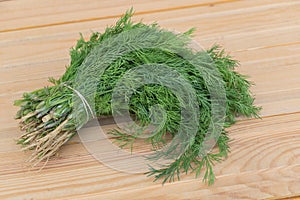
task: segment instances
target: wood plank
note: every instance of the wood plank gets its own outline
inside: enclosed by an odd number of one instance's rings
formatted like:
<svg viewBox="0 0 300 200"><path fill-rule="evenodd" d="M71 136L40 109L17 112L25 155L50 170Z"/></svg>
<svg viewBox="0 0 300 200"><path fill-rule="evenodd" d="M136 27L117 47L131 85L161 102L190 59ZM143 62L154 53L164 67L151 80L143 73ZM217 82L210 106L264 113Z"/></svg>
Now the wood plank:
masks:
<svg viewBox="0 0 300 200"><path fill-rule="evenodd" d="M140 199L140 196L147 200L155 198L168 200L190 199L229 199L227 200L234 199L262 199L271 198L278 195L294 193L298 193L299 189L299 182L295 182L295 175L298 179L299 171L299 165L295 166L290 166L282 168L239 174L233 174L219 178L217 186L213 188L207 187L199 190L200 181L187 181L175 183L171 185L166 185L163 187L149 187L141 189L129 190L119 190L100 193L93 193L84 195L76 196L82 199L96 198L115 199ZM64 199L76 197L75 195L65 197ZM280 182L280 180L285 179L285 183ZM237 181L241 184L236 184L235 181ZM254 180L258 178L258 182Z"/></svg>
<svg viewBox="0 0 300 200"><path fill-rule="evenodd" d="M2 3L1 10L2 8L3 22L0 24L2 28L0 32L10 32L14 31L38 28L61 25L64 24L79 23L87 21L92 21L111 18L118 18L126 10L131 7L133 7L137 10L136 15L141 15L151 13L157 13L167 11L181 10L196 7L211 7L228 3L239 2L236 0L200 0L194 1L190 0L183 2L176 2L168 0L164 0L159 2L151 1L151 2L144 0L136 2L132 1L119 1L117 5L113 5L107 0L101 2L95 1L90 1L88 5L84 6L80 5L84 2L81 0L59 2L61 1L49 2L44 2L42 3L36 0L31 0L25 5L16 1ZM270 4L271 0L259 2L257 5L263 5ZM32 4L36 5L36 9L34 13L32 13ZM252 3L248 3L251 7ZM99 17L99 12L102 15Z"/></svg>
<svg viewBox="0 0 300 200"><path fill-rule="evenodd" d="M179 2L172 2L169 0L160 1L160 5L155 1L150 2L145 0L136 2L130 1L119 1L119 4L111 6L108 1L102 1L101 4L96 0L89 1L89 4L85 6L80 6L81 1L72 1L72 4L68 1L60 2L36 2L36 0L31 0L32 3L35 4L37 8L33 14L30 3L26 5L13 1L6 4L2 3L2 10L1 15L4 20L1 22L1 27L5 27L5 23L12 29L2 29L2 32L15 32L17 28L16 25L20 24L19 28L24 29L24 25L29 27L25 30L37 28L42 28L42 29L38 31L43 31L43 28L53 25L58 21L69 22L67 23L57 24L56 26L65 24L80 23L90 21L112 18L118 18L127 9L132 6L136 9L136 15L153 14L152 18L157 21L156 13L157 14L168 11L172 11L180 9L181 16L177 17L185 17L185 15L190 13L185 11L185 9L194 8L202 8L202 13L210 13L216 10L231 10L240 7L247 8L265 6L274 7L274 2L271 0L263 0L254 4L248 1L224 0L203 0ZM292 1L277 0L277 3L291 4L295 3ZM18 34L23 34L27 32L24 30ZM61 7L58 11L56 7ZM101 13L101 17L99 19L99 13ZM118 13L114 17L114 13ZM154 8L160 8L158 9L152 9ZM55 15L55 17L49 17ZM106 10L108 7L109 11Z"/></svg>
<svg viewBox="0 0 300 200"><path fill-rule="evenodd" d="M138 2L120 0L117 5L112 5L110 1L106 0L101 2L97 1L90 1L88 5L84 6L80 6L85 2L81 0L73 1L66 1L62 2L58 1L52 2L45 2L41 3L35 0L32 0L25 5L21 3L13 1L14 2L8 2L2 5L3 12L2 13L4 21L1 24L2 29L0 32L7 32L52 26L64 24L77 23L88 21L92 21L111 18L117 18L121 16L123 12L133 6L138 10L137 15L148 13L162 12L168 10L176 10L185 8L210 6L211 5L235 2L235 0L201 0L193 1L191 0L183 2L175 2L168 0L160 1L160 3L143 0ZM33 14L31 4L37 4L36 10ZM99 12L102 15L99 17Z"/></svg>

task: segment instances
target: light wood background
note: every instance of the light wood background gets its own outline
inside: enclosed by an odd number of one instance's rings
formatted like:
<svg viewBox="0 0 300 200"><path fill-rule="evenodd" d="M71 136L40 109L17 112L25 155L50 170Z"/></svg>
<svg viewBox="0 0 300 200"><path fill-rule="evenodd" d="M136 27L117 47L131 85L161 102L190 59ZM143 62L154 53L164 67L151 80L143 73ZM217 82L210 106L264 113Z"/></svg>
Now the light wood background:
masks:
<svg viewBox="0 0 300 200"><path fill-rule="evenodd" d="M165 0L142 0L136 1L120 0L116 1L106 0L66 0L62 1L56 0L1 0L0 5L0 161L0 199L175 199L274 199L300 195L300 0L187 0L183 1ZM113 170L96 161L84 148L77 136L60 151L59 157L49 161L48 165L41 171L29 169L24 162L30 153L22 153L14 140L22 133L17 129L18 124L13 118L17 108L12 105L13 100L20 98L21 94L47 85L47 77L52 76L57 77L64 73L65 67L69 61L68 51L75 43L81 31L87 38L92 31L103 31L106 26L112 24L132 5L136 11L135 21L142 19L146 22L158 21L161 26L183 32L191 27L197 27L195 39L202 45L207 48L216 43L223 45L235 58L241 61L241 67L237 70L250 76L256 84L252 89L256 97L256 104L262 106L262 119L241 120L229 130L232 151L228 159L215 167L217 178L216 183L209 187L202 183L200 179L194 179L194 174L184 176L180 182L167 183L163 186L142 174L131 175Z"/></svg>

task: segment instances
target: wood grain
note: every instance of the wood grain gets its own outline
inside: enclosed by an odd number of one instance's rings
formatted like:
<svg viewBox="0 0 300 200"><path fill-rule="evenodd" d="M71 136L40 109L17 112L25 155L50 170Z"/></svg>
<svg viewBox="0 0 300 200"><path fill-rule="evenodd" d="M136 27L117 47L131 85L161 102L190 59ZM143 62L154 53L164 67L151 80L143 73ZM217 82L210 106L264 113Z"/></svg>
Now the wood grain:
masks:
<svg viewBox="0 0 300 200"><path fill-rule="evenodd" d="M116 3L108 0L96 1L71 0L61 1L39 1L35 0L21 1L0 1L0 137L0 199L275 199L300 195L300 50L300 0L266 0L254 1L222 0L152 1L148 0L134 1L121 0ZM68 53L78 37L81 31L86 39L91 31L103 31L107 25L113 24L120 15L132 5L136 11L135 20L141 20L150 23L154 21L171 30L184 31L192 27L196 27L195 39L206 49L216 43L220 43L237 59L241 61L239 71L250 76L255 85L252 90L256 97L256 104L262 106L262 119L242 119L228 130L231 138L231 153L225 161L215 166L217 181L213 186L207 186L198 179L194 179L194 174L188 174L180 181L163 185L142 174L129 174L118 172L96 161L83 146L79 138L75 137L60 151L60 155L49 162L41 172L36 168L31 169L25 162L31 152L22 153L13 140L21 134L13 117L18 108L12 106L13 100L19 98L23 92L30 91L47 85L47 78L51 76L60 77L69 61Z"/></svg>

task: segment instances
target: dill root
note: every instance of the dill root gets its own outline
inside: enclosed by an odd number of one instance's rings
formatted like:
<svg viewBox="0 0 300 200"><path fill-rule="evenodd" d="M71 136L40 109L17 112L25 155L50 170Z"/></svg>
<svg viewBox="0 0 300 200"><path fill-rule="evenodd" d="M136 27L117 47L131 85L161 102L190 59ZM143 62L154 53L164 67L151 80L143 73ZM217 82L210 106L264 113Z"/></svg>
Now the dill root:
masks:
<svg viewBox="0 0 300 200"><path fill-rule="evenodd" d="M112 109L111 102L113 89L116 85L118 80L122 78L127 71L143 64L156 63L164 64L176 71L191 83L196 95L199 106L199 129L185 152L173 162L158 169L150 167L148 174L156 179L162 179L163 183L180 178L180 173L194 172L196 176L202 175L204 181L211 185L215 179L212 166L226 158L230 150L228 144L229 138L225 129L235 123L236 117L242 115L248 117L258 117L259 108L254 105L254 99L249 90L251 83L247 81L245 76L235 71L239 64L216 45L205 52L213 61L223 80L226 94L226 117L221 134L217 139L215 149L203 155L202 149L205 136L211 120L211 102L210 95L202 76L189 62L180 56L160 48L144 49L139 49L126 54L109 65L101 77L95 95L95 114L99 116L112 116ZM70 52L71 62L65 73L57 80L50 77L49 81L54 85L31 92L23 94L23 98L15 101L15 105L21 107L15 117L20 120L20 129L25 132L18 140L18 144L22 145L24 150L31 150L32 154L29 161L36 165L42 161L47 161L59 151L60 147L76 134L77 123L74 116L74 105L73 96L75 91L71 89L75 83L77 71L94 47L101 45L109 39L125 31L141 28L147 28L159 31L163 35L172 35L178 42L176 48L186 48L186 44L191 40L192 29L183 34L176 34L160 28L157 24L132 23L131 18L134 13L130 9L114 26L106 28L105 33L93 33L89 40L85 41L81 36L76 45ZM136 90L131 97L129 108L130 113L135 116L136 121L143 125L147 125L151 120L151 107L159 104L166 112L166 120L162 128L156 133L144 141L152 144L154 149L165 144L165 137L168 132L174 137L178 130L181 117L181 108L182 100L177 98L167 87L155 84L146 84ZM131 145L138 138L134 135L130 135L118 130L112 130L110 133L121 147ZM86 106L82 105L79 111L88 114ZM85 124L81 123L79 128Z"/></svg>

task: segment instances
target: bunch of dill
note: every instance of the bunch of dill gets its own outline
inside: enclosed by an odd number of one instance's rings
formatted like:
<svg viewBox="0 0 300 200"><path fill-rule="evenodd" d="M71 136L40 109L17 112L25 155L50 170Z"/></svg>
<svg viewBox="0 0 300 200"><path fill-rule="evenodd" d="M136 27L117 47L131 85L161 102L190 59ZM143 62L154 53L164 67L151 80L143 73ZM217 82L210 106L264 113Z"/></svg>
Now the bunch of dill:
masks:
<svg viewBox="0 0 300 200"><path fill-rule="evenodd" d="M200 111L199 115L199 128L194 139L184 153L173 162L158 169L150 168L147 175L154 175L156 179L163 178L163 183L178 178L181 172L194 171L197 177L204 169L203 180L213 183L215 178L212 167L216 163L227 157L229 150L228 143L229 139L225 129L235 122L236 116L241 115L248 117L258 117L259 108L253 105L254 100L249 90L250 85L245 76L233 70L238 66L238 62L227 55L217 45L206 51L212 59L223 80L226 94L226 118L222 132L217 139L215 150L204 154L201 150L206 133L211 120L211 102L208 90L201 74L186 60L180 56L160 48L141 49L128 53L111 63L100 78L95 95L95 111L97 116L112 115L111 101L112 97L112 91L120 78L129 70L143 64L156 63L165 64L182 75L195 89ZM73 108L74 104L73 100L74 92L73 88L76 73L84 61L95 47L101 45L108 39L125 31L149 27L167 34L172 34L179 41L183 40L182 35L190 39L191 31L177 35L172 32L162 29L156 24L147 25L141 22L136 24L131 21L132 11L131 9L114 26L106 28L105 33L93 33L87 42L81 37L74 48L70 51L71 62L64 75L58 81L52 78L48 81L53 82L53 86L43 88L23 95L22 99L15 101L15 105L21 106L15 118L20 119L20 128L26 132L19 138L18 143L22 145L24 150L33 150L30 161L38 163L43 160L47 160L57 153L60 147L76 134L77 123L75 122ZM136 90L130 100L130 112L140 124L145 125L151 121L149 108L158 104L162 106L166 112L166 120L163 126L157 133L146 139L155 149L165 144L165 137L169 132L174 138L178 129L181 116L180 101L167 87L155 84L146 84ZM121 146L132 145L137 137L118 130L114 130L110 133L114 136Z"/></svg>

